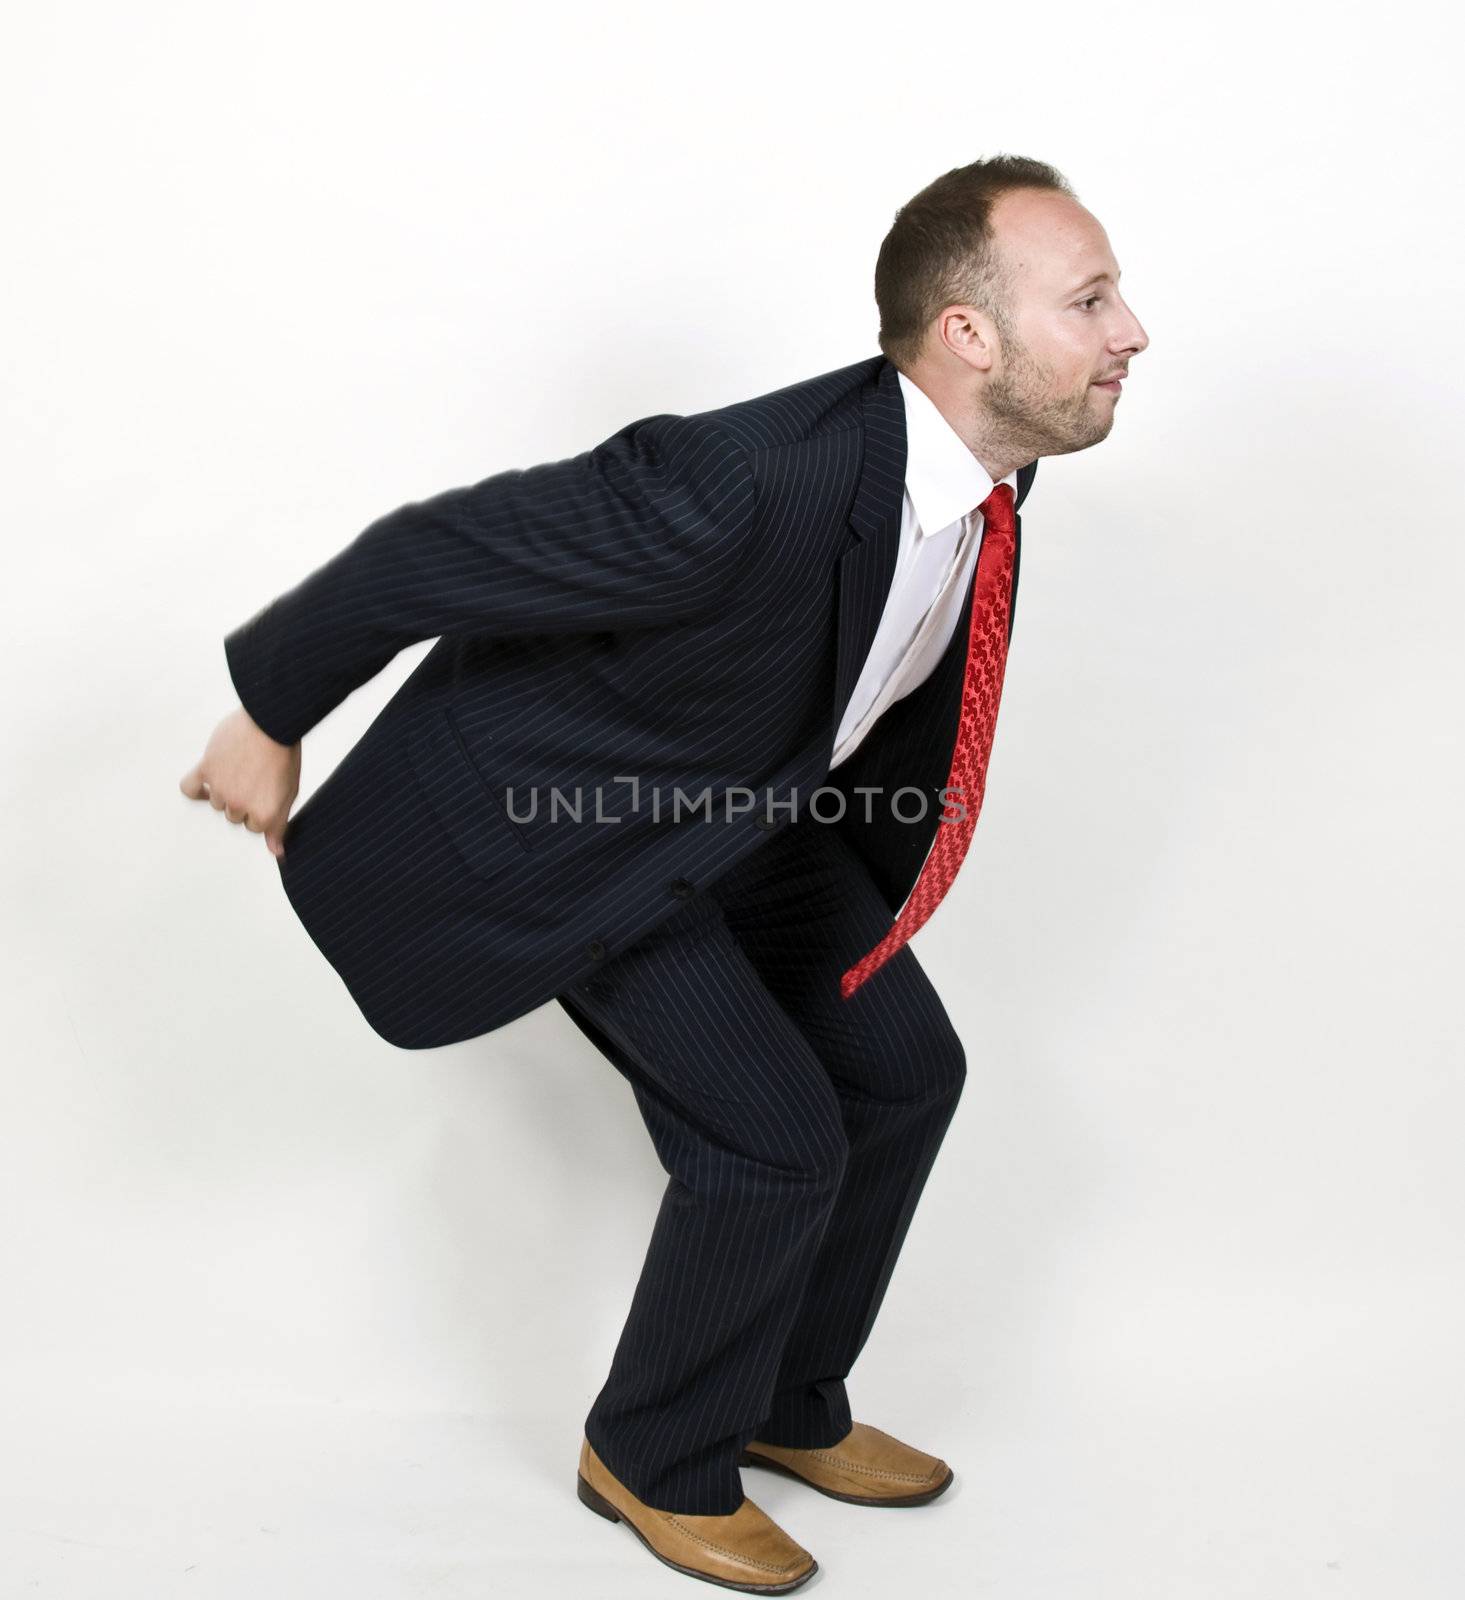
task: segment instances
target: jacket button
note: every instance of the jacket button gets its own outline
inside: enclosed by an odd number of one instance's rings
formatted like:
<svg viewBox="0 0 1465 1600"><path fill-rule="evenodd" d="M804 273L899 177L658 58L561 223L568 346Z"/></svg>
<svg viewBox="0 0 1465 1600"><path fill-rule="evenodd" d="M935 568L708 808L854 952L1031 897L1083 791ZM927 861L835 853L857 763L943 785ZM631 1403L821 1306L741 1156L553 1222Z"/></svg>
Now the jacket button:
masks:
<svg viewBox="0 0 1465 1600"><path fill-rule="evenodd" d="M765 815L761 814L755 817L755 825L760 829L764 831L773 831L777 826L777 820Z"/></svg>
<svg viewBox="0 0 1465 1600"><path fill-rule="evenodd" d="M587 952L592 959L599 960L603 958L605 954L605 946L603 942L597 939L591 941L587 947Z"/></svg>
<svg viewBox="0 0 1465 1600"><path fill-rule="evenodd" d="M678 878L671 881L667 886L671 894L680 898L686 898L691 896L696 892L693 884L684 878Z"/></svg>

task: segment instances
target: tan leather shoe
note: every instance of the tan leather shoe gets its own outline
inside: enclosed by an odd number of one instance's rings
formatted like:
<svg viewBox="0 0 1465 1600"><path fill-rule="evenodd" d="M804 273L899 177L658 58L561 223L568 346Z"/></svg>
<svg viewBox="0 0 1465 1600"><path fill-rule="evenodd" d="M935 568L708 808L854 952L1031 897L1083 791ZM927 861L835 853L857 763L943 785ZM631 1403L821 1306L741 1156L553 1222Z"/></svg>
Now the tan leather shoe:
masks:
<svg viewBox="0 0 1465 1600"><path fill-rule="evenodd" d="M782 1594L802 1586L818 1569L814 1558L751 1500L745 1497L735 1512L721 1515L699 1515L653 1508L638 1499L608 1469L585 1437L582 1441L577 1486L578 1498L592 1510L612 1521L624 1521L654 1556L677 1571L726 1587L758 1594Z"/></svg>
<svg viewBox="0 0 1465 1600"><path fill-rule="evenodd" d="M941 1494L952 1482L955 1474L942 1459L905 1444L871 1425L855 1422L849 1434L835 1445L817 1448L795 1448L751 1440L740 1458L740 1464L768 1466L795 1476L833 1498L861 1505L904 1506L926 1503Z"/></svg>

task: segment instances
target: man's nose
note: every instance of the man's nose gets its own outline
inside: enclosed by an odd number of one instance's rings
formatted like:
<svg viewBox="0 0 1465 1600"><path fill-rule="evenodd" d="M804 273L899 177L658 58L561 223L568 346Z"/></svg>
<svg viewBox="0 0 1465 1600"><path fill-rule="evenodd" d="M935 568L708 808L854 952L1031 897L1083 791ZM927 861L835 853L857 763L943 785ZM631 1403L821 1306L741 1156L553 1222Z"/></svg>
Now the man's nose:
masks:
<svg viewBox="0 0 1465 1600"><path fill-rule="evenodd" d="M1136 317L1126 306L1131 324L1125 346L1135 353L1142 352L1148 345L1149 341L1148 336Z"/></svg>

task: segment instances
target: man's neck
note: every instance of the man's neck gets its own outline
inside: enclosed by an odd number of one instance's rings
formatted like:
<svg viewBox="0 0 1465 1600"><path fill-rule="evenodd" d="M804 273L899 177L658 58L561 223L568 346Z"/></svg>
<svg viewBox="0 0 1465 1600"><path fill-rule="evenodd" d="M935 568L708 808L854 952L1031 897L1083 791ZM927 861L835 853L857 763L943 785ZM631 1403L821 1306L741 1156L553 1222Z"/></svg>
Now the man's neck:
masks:
<svg viewBox="0 0 1465 1600"><path fill-rule="evenodd" d="M1028 463L1031 457L1014 451L1011 445L996 437L991 429L982 427L980 411L961 392L939 384L927 373L908 371L903 375L923 392L987 473L995 485Z"/></svg>

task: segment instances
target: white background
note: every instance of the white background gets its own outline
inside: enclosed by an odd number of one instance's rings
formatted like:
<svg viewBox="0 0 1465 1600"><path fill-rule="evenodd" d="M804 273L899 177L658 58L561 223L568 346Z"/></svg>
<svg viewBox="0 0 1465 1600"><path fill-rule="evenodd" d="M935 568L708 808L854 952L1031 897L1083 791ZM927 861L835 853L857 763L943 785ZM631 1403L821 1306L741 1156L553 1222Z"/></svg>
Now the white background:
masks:
<svg viewBox="0 0 1465 1600"><path fill-rule="evenodd" d="M626 1084L553 1003L492 1035L434 1053L399 1052L373 1034L289 910L263 842L176 787L233 701L221 637L389 509L442 488L588 448L634 417L724 405L876 354L873 259L898 205L944 170L1002 150L1053 160L1104 224L1149 338L1102 447L1044 462L1028 504L1016 629L985 811L959 884L915 945L967 1041L970 1080L850 1389L855 1415L949 1459L958 1483L934 1506L879 1515L750 1468L745 1489L818 1557L830 1595L1002 1593L1028 1600L1458 1596L1465 1558L1449 1527L1465 1489L1460 1036L1461 244L1456 62L1431 8L1256 5L1208 15L1155 6L364 5L50 5L6 30L0 116L6 170L3 964L7 1030L0 1129L0 1588L86 1599L686 1594L690 1583L574 1499L581 1421L606 1373L665 1181ZM304 801L428 647L420 645L306 739Z"/></svg>

